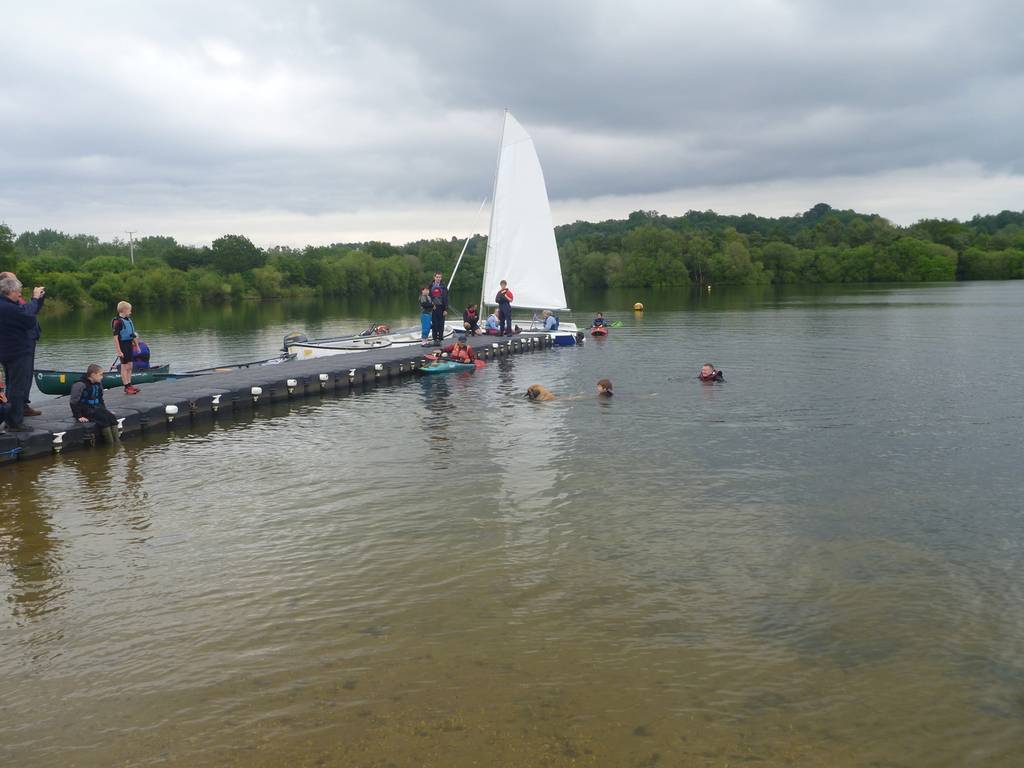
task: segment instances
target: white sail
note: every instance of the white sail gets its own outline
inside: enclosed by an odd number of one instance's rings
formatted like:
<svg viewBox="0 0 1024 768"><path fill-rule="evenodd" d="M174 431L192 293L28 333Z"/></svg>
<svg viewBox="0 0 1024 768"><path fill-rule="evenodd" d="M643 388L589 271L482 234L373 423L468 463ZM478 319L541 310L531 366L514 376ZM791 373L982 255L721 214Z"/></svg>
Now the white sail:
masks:
<svg viewBox="0 0 1024 768"><path fill-rule="evenodd" d="M506 111L496 176L491 219L484 270L483 302L492 305L501 280L506 280L514 296L513 307L560 310L566 309L566 300L544 176L531 138L510 113Z"/></svg>

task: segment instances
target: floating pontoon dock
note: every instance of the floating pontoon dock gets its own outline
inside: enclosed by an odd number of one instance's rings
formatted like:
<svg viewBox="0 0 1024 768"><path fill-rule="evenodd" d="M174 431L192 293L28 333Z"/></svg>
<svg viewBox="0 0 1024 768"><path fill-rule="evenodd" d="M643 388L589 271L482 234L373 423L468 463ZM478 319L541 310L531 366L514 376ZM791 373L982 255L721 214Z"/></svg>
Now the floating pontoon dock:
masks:
<svg viewBox="0 0 1024 768"><path fill-rule="evenodd" d="M235 413L251 413L263 404L348 392L400 381L411 377L415 370L430 362L424 355L437 349L417 346L398 349L391 347L368 351L248 368L146 384L138 395L125 395L120 388L106 390L106 405L119 419L118 431L123 438L141 434L187 429L192 422ZM43 415L25 418L24 424L32 431L16 433L0 432L0 464L95 446L99 431L93 422L81 423L71 416L67 397L61 397L37 404ZM467 339L478 357L487 360L552 347L552 337L544 334L508 337L480 336Z"/></svg>

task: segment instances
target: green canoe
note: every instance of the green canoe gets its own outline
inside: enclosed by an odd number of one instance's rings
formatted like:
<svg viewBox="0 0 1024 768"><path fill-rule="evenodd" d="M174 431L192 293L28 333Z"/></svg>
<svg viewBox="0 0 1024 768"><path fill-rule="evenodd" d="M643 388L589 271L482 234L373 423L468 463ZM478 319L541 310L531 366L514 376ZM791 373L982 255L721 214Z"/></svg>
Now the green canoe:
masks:
<svg viewBox="0 0 1024 768"><path fill-rule="evenodd" d="M82 378L84 372L45 370L34 370L35 381L39 390L43 393L51 395L69 395L73 384ZM144 370L133 370L132 384L149 383L166 379L171 376L169 372L170 364L159 366L154 366ZM120 371L108 371L103 374L102 386L106 389L122 386Z"/></svg>

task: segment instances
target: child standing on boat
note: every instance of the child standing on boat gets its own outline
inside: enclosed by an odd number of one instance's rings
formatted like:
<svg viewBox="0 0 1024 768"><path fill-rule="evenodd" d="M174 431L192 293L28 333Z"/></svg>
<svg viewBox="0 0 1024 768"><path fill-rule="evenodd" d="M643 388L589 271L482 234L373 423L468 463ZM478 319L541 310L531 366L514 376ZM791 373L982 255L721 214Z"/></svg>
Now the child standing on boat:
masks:
<svg viewBox="0 0 1024 768"><path fill-rule="evenodd" d="M117 304L117 315L112 321L113 338L120 362L120 371L125 393L129 395L139 393L139 389L131 384L133 356L139 341L131 315L133 306L125 300Z"/></svg>
<svg viewBox="0 0 1024 768"><path fill-rule="evenodd" d="M496 302L500 311L501 329L501 335L513 335L512 322L512 309L511 304L514 298L512 291L508 288L506 280L500 280L500 288L496 296Z"/></svg>

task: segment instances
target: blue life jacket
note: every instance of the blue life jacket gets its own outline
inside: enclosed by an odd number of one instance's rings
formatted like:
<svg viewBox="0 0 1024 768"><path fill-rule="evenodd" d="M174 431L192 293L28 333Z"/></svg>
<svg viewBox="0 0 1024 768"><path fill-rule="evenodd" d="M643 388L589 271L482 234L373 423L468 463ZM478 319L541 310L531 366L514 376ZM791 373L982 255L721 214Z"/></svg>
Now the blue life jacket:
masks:
<svg viewBox="0 0 1024 768"><path fill-rule="evenodd" d="M136 337L134 325L130 317L121 317L118 315L112 322L112 329L117 320L121 319L121 327L118 333L119 340L125 342L130 341Z"/></svg>
<svg viewBox="0 0 1024 768"><path fill-rule="evenodd" d="M556 315L552 314L545 319L544 326L545 330L553 331L558 330L559 324L559 319Z"/></svg>
<svg viewBox="0 0 1024 768"><path fill-rule="evenodd" d="M80 404L94 408L102 405L102 383L96 383L91 381L86 378L82 378L86 385L81 397Z"/></svg>

